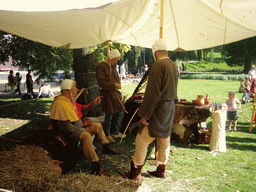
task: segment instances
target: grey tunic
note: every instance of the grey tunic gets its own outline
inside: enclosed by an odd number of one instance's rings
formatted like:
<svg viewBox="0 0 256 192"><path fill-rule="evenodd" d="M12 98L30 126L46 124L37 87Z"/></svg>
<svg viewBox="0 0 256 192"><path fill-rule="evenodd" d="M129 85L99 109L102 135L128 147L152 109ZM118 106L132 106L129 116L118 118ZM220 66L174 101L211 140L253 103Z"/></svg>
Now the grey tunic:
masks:
<svg viewBox="0 0 256 192"><path fill-rule="evenodd" d="M164 58L156 61L151 67L149 72L148 83L143 100L138 113L139 116L149 120L149 136L156 138L166 138L170 136L173 123L175 108L175 104L174 102L177 98L177 92L178 78L179 74L178 69L176 65L173 61L168 58Z"/></svg>
<svg viewBox="0 0 256 192"><path fill-rule="evenodd" d="M64 136L65 139L67 139L67 142L72 144L75 145L79 142L79 139L80 135L86 130L83 128L83 124L81 119L78 119L80 120L74 122L66 121L62 121L51 119L53 129Z"/></svg>

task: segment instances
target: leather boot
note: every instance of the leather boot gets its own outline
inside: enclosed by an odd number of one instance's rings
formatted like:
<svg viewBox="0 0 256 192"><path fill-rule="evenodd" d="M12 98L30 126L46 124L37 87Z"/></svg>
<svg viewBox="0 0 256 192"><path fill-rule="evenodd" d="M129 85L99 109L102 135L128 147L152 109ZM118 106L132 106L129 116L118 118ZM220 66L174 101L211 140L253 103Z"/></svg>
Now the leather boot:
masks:
<svg viewBox="0 0 256 192"><path fill-rule="evenodd" d="M120 154L120 151L115 150L110 148L110 144L105 144L107 145L102 145L103 148L102 153L105 154Z"/></svg>
<svg viewBox="0 0 256 192"><path fill-rule="evenodd" d="M144 165L141 165L136 168L135 167L134 163L135 162L131 161L131 171L127 173L120 173L121 176L125 178L132 179L141 180L141 170L143 166Z"/></svg>
<svg viewBox="0 0 256 192"><path fill-rule="evenodd" d="M102 175L110 177L112 175L110 174L109 174L101 168L100 163L98 162L91 162L92 164L92 169L91 174L95 175L102 176Z"/></svg>
<svg viewBox="0 0 256 192"><path fill-rule="evenodd" d="M158 164L157 169L156 171L146 171L151 175L152 175L156 177L162 178L166 178L166 172L165 174L166 166L168 165L159 165Z"/></svg>

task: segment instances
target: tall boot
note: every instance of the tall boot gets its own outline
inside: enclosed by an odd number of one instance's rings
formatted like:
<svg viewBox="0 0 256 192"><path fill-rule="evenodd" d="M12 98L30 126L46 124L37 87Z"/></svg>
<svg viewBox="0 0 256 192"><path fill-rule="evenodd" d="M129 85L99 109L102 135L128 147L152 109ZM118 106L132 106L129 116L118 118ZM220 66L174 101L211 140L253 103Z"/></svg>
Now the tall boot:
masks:
<svg viewBox="0 0 256 192"><path fill-rule="evenodd" d="M102 153L105 154L120 154L120 151L114 150L116 149L111 149L110 146L110 144L106 144L101 146L103 147Z"/></svg>
<svg viewBox="0 0 256 192"><path fill-rule="evenodd" d="M166 178L166 172L165 174L166 166L168 165L159 165L158 164L157 169L156 171L146 171L151 175L152 175L156 177L162 178Z"/></svg>
<svg viewBox="0 0 256 192"><path fill-rule="evenodd" d="M95 175L102 176L102 175L110 177L112 175L110 174L109 174L101 168L101 166L99 162L91 162L92 164L92 169L91 174Z"/></svg>
<svg viewBox="0 0 256 192"><path fill-rule="evenodd" d="M141 165L136 168L135 167L134 163L135 162L131 161L131 172L125 173L120 173L121 176L125 178L132 179L141 180L141 170L143 166L144 165Z"/></svg>

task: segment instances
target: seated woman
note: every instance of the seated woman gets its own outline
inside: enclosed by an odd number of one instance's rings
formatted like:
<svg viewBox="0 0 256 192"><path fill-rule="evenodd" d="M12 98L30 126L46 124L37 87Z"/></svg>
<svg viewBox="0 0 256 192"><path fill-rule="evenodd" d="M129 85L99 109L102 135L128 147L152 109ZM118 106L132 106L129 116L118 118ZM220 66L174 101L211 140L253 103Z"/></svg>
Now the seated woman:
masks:
<svg viewBox="0 0 256 192"><path fill-rule="evenodd" d="M51 112L50 117L52 124L52 129L62 134L67 142L72 145L76 145L80 141L83 151L84 155L91 161L92 165L92 173L98 175L105 175L110 176L100 167L99 159L94 149L91 136L95 135L95 136L100 142L103 148L102 153L107 154L116 154L120 153L114 150L110 149L110 144L102 128L101 124L97 123L92 123L92 125L84 128L82 120L78 116L76 112L75 104L73 98L77 94L76 82L70 79L62 80L61 87L61 95L55 98L51 106ZM100 102L100 99L96 99L95 102Z"/></svg>

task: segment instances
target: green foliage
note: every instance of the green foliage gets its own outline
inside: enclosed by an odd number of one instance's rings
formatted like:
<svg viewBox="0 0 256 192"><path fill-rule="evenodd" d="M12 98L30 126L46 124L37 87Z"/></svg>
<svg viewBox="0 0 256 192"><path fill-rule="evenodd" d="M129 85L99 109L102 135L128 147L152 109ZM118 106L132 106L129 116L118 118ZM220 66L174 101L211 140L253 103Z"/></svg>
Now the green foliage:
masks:
<svg viewBox="0 0 256 192"><path fill-rule="evenodd" d="M256 56L256 37L251 37L253 38L250 38L233 43L223 46L222 51L222 55L224 55L230 57L226 60L228 64L229 65L231 66L236 65L240 65L240 66L244 65L244 72L246 73L250 70L251 66L251 64L255 64Z"/></svg>
<svg viewBox="0 0 256 192"><path fill-rule="evenodd" d="M57 48L48 46L40 43L35 42L13 35L9 34L4 36L1 40L1 46L8 55L12 57L13 63L15 66L19 66L36 71L36 75L39 75L39 78L37 80L45 78L51 79L55 71L59 70L63 70L66 76L68 76L72 66L73 60L72 50L64 49Z"/></svg>
<svg viewBox="0 0 256 192"><path fill-rule="evenodd" d="M213 63L214 59L214 53L212 49L211 52L209 54L209 58L212 63Z"/></svg>
<svg viewBox="0 0 256 192"><path fill-rule="evenodd" d="M191 62L183 63L187 65L187 72L220 72L237 73L242 73L240 72L244 69L243 68L242 66L234 66L232 67L228 65L227 64L221 57L222 56L218 53L214 53L214 60L215 61L211 62L207 60L203 60L195 62Z"/></svg>
<svg viewBox="0 0 256 192"><path fill-rule="evenodd" d="M217 80L234 80L239 81L244 80L245 75L244 74L234 75L236 74L231 75L219 74L212 74L204 73L202 74L191 74L183 75L182 74L181 79L200 79Z"/></svg>

